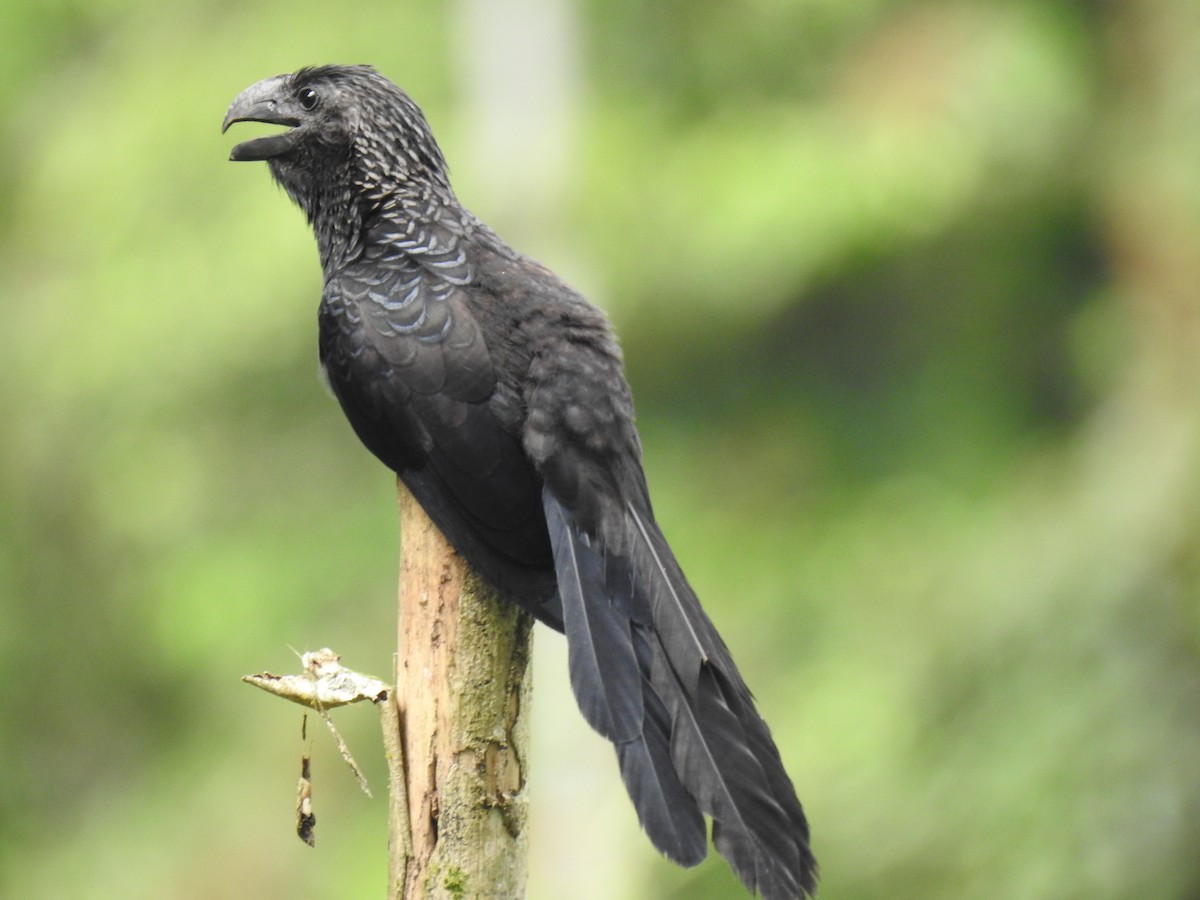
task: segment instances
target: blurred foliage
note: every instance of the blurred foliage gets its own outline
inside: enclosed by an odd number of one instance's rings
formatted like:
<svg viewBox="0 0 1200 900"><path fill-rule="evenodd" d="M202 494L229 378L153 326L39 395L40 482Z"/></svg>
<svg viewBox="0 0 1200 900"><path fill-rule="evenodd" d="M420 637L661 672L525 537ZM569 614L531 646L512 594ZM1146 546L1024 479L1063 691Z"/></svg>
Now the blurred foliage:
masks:
<svg viewBox="0 0 1200 900"><path fill-rule="evenodd" d="M309 63L372 61L427 107L469 205L606 305L622 331L659 518L758 694L812 820L826 898L1182 898L1200 895L1200 327L1200 7L1191 0L865 0L629 0L553 5L571 24L582 88L571 112L571 157L553 213L487 194L488 158L471 144L462 57L470 5L174 2L2 2L0 228L4 326L0 331L0 672L7 700L0 741L0 895L25 898L364 897L383 892L386 820L317 740L317 852L291 835L299 716L238 684L240 673L294 666L289 647L336 646L354 667L389 670L396 538L390 477L359 447L313 376L318 266L303 220L258 167L230 166L218 121L234 93L258 78ZM585 730L565 689L559 640L539 633L531 897L742 897L719 861L685 873L658 859L637 830L607 748ZM338 717L367 772L383 784L370 711ZM539 15L527 0L511 16Z"/></svg>

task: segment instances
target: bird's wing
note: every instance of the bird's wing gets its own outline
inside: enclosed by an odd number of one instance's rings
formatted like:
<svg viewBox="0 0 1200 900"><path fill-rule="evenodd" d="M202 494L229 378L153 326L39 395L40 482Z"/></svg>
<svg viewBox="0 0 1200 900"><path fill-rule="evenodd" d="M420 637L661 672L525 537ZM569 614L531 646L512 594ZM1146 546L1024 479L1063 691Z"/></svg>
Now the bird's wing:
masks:
<svg viewBox="0 0 1200 900"><path fill-rule="evenodd" d="M419 256L385 241L370 245L365 253L327 278L320 317L320 356L328 381L362 442L400 476L452 544L474 562L483 575L554 625L557 614L543 606L553 591L552 565L540 501L540 480L525 455L515 428L505 426L493 401L498 380L489 349L467 303L464 286L469 277L463 256L450 241L443 246L423 235L427 250Z"/></svg>

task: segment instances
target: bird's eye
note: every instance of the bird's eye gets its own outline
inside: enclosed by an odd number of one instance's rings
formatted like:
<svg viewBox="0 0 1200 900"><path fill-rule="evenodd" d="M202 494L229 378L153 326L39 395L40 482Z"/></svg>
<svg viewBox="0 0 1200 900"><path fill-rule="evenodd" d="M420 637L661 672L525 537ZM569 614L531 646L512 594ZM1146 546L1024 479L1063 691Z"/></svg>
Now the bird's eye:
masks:
<svg viewBox="0 0 1200 900"><path fill-rule="evenodd" d="M298 99L301 106L305 111L310 111L316 107L318 100L318 93L313 87L306 87L299 92Z"/></svg>

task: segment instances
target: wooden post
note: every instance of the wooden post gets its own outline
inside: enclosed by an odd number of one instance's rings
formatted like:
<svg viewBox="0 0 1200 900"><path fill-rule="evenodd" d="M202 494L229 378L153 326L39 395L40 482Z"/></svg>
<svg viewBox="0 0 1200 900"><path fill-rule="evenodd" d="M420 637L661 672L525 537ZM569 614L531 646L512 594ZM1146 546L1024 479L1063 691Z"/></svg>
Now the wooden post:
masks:
<svg viewBox="0 0 1200 900"><path fill-rule="evenodd" d="M401 553L395 699L399 709L411 837L410 852L396 830L402 817L392 816L390 897L417 900L480 897L517 900L525 896L527 846L526 829L527 811L528 709L531 695L529 659L532 618L501 599L464 564L403 485L399 486Z"/></svg>

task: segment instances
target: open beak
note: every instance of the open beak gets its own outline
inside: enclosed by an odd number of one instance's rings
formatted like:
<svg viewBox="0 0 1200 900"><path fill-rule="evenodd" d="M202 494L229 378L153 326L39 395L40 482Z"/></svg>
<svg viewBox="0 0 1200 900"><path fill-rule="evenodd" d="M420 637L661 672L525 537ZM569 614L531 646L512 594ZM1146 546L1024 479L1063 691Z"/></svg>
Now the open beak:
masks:
<svg viewBox="0 0 1200 900"><path fill-rule="evenodd" d="M302 123L287 90L287 75L279 75L259 81L245 90L234 99L225 116L222 126L222 134L233 124L239 122L259 122L286 126L290 130L257 138L237 144L231 150L230 159L234 161L267 160L287 152L295 147L298 139L293 129Z"/></svg>

